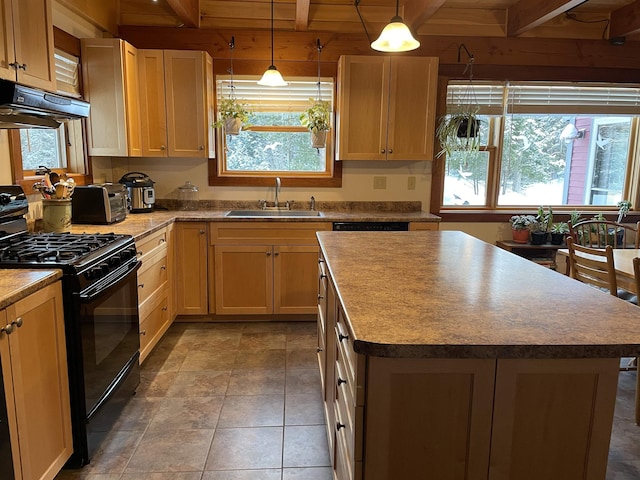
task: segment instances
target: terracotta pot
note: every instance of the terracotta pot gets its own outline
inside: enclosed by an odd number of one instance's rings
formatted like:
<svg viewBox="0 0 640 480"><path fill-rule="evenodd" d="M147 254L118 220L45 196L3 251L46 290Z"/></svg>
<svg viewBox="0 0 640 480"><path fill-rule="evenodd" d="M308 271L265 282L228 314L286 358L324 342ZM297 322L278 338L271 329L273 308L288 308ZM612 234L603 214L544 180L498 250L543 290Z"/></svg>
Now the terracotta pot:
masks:
<svg viewBox="0 0 640 480"><path fill-rule="evenodd" d="M529 230L518 230L512 229L512 233L513 241L517 243L521 243L525 244L528 243L529 239Z"/></svg>

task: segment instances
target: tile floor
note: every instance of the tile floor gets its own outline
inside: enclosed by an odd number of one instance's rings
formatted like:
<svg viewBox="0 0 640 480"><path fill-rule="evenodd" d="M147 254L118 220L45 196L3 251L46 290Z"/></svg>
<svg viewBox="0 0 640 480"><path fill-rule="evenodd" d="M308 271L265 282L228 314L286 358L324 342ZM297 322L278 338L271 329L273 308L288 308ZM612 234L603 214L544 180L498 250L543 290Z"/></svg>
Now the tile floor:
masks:
<svg viewBox="0 0 640 480"><path fill-rule="evenodd" d="M139 388L89 464L80 470L63 470L55 480L330 480L332 476L325 431L316 353L316 328L314 322L291 322L287 323L175 323L143 364Z"/></svg>
<svg viewBox="0 0 640 480"><path fill-rule="evenodd" d="M314 321L284 323L175 323L142 366L140 387L88 466L80 470L63 470L55 480L332 480L327 447L316 358L316 329ZM636 372L621 372L606 480L640 480L640 429L633 420Z"/></svg>

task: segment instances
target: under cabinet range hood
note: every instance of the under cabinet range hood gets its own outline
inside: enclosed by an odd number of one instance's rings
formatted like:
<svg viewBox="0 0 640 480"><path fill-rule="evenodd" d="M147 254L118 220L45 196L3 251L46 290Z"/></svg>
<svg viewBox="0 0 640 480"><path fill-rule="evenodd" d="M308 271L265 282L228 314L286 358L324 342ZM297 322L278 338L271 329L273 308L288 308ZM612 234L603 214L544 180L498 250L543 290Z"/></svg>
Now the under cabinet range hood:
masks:
<svg viewBox="0 0 640 480"><path fill-rule="evenodd" d="M0 129L29 128L58 128L62 121L88 117L90 106L87 102L74 98L67 97L26 86L10 81L0 79Z"/></svg>

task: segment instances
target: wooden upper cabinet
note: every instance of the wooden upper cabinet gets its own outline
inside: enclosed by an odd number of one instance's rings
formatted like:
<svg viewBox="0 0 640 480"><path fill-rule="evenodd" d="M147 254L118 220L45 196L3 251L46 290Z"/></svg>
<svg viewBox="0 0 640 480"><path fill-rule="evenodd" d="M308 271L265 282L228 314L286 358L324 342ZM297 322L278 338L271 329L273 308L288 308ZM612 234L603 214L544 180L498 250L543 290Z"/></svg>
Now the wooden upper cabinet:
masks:
<svg viewBox="0 0 640 480"><path fill-rule="evenodd" d="M433 160L438 58L427 57L351 56L341 56L338 66L338 100L337 123L338 138L336 152L337 160Z"/></svg>
<svg viewBox="0 0 640 480"><path fill-rule="evenodd" d="M50 91L56 91L53 30L52 7L52 0L0 0L0 67L0 77L34 87Z"/></svg>
<svg viewBox="0 0 640 480"><path fill-rule="evenodd" d="M82 62L85 98L91 103L91 109L88 121L88 154L94 156L140 156L142 152L142 143L140 127L140 110L138 96L138 71L137 50L122 39L82 39Z"/></svg>
<svg viewBox="0 0 640 480"><path fill-rule="evenodd" d="M206 52L196 51L152 50L141 50L139 60L140 80L139 84L142 116L143 156L160 157L182 157L205 158L214 157L215 148L213 122L213 78L212 59Z"/></svg>

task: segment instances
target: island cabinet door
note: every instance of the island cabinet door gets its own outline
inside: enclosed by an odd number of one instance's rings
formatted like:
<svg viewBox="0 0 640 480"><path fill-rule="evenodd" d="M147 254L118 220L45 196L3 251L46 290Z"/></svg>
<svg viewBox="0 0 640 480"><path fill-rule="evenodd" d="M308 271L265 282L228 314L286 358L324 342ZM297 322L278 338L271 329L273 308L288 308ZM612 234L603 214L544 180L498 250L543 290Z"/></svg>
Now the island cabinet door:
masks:
<svg viewBox="0 0 640 480"><path fill-rule="evenodd" d="M617 387L619 359L523 359L499 360L497 369L491 456L490 480L556 480L579 479L592 480L605 478Z"/></svg>
<svg viewBox="0 0 640 480"><path fill-rule="evenodd" d="M496 361L483 359L401 359L370 357L367 378L364 465L364 480L406 479L471 480L486 479L489 466L489 447L491 443L491 425Z"/></svg>

